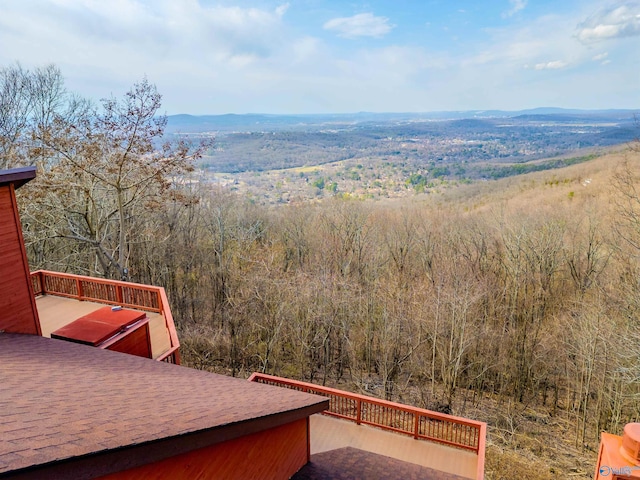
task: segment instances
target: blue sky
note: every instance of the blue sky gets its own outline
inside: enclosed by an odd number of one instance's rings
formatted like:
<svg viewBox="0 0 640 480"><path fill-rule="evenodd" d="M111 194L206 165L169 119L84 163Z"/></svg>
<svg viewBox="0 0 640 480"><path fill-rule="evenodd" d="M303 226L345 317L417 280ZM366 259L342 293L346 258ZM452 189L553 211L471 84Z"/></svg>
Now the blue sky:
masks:
<svg viewBox="0 0 640 480"><path fill-rule="evenodd" d="M95 99L122 94L145 75L163 94L163 107L168 114L276 113L389 112L494 109L513 110L546 106L573 108L640 108L640 0L457 0L340 1L336 0L243 1L179 0L0 0L0 67L18 62L29 68L53 63L61 68L69 89Z"/></svg>

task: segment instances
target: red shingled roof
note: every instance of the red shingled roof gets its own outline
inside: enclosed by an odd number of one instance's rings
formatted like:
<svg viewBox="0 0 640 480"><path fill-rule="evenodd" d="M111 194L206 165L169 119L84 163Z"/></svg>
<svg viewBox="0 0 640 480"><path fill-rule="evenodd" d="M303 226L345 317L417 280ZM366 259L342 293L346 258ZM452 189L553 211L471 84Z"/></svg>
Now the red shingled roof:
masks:
<svg viewBox="0 0 640 480"><path fill-rule="evenodd" d="M299 419L327 408L329 402L322 397L246 381L78 344L36 336L0 333L0 475L12 471L45 464L78 478L87 472L104 474L150 462Z"/></svg>

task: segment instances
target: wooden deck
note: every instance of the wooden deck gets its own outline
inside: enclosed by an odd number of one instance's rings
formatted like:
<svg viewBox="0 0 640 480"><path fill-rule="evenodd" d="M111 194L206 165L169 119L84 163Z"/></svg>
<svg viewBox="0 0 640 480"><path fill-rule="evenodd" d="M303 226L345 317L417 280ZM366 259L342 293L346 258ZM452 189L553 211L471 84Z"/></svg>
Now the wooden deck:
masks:
<svg viewBox="0 0 640 480"><path fill-rule="evenodd" d="M405 435L384 431L380 429L364 425L358 425L351 422L319 414L310 417L311 444L311 454L319 453L346 447L351 447L427 467L471 479L475 479L477 475L477 466L478 456L473 452L421 440L417 440Z"/></svg>
<svg viewBox="0 0 640 480"><path fill-rule="evenodd" d="M105 306L104 304L87 301L80 301L73 299L52 295L41 295L36 297L36 304L40 321L43 336L50 337L52 332L68 324L78 318ZM150 320L149 324L153 358L156 359L169 350L171 346L169 334L166 327L164 317L158 313L146 312L147 316Z"/></svg>
<svg viewBox="0 0 640 480"><path fill-rule="evenodd" d="M346 448L421 466L443 474L432 478L449 478L454 477L483 480L484 476L486 437L486 423L466 418L449 415L320 385L255 372L248 380L255 382L321 395L330 398L329 408L323 412L323 416L312 416L310 423L311 438L310 449L312 454L342 451Z"/></svg>

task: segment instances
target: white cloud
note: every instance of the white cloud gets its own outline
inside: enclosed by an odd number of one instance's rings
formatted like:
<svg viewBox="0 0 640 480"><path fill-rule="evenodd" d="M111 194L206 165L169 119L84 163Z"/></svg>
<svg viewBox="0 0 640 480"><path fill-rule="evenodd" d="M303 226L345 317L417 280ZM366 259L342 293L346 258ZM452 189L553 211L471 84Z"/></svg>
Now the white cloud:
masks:
<svg viewBox="0 0 640 480"><path fill-rule="evenodd" d="M19 34L22 41L29 38L32 45L40 45L41 56L49 61L61 62L63 57L73 61L74 55L80 54L79 63L100 65L113 58L117 63L140 56L159 59L174 55L176 51L182 50L179 56L192 55L207 61L213 58L245 61L250 58L267 58L281 41L282 18L287 9L287 3L272 10L226 6L206 6L195 0L177 2L169 0L146 2L142 0L116 0L112 2L93 0L67 0L55 2L35 0L26 8L17 2L3 6L3 14L0 18L0 43L12 44L10 24L21 25L23 29ZM33 15L32 10L38 8L42 15Z"/></svg>
<svg viewBox="0 0 640 480"><path fill-rule="evenodd" d="M277 7L275 11L276 15L280 16L280 17L284 16L290 5L289 3L285 3L287 4L283 4Z"/></svg>
<svg viewBox="0 0 640 480"><path fill-rule="evenodd" d="M306 61L312 59L319 53L320 45L320 41L316 38L307 36L300 39L292 43L291 47L293 51L294 55L294 59L299 62Z"/></svg>
<svg viewBox="0 0 640 480"><path fill-rule="evenodd" d="M528 2L528 0L509 0L509 3L511 7L510 9L502 14L503 18L505 18L510 17L514 15L525 8Z"/></svg>
<svg viewBox="0 0 640 480"><path fill-rule="evenodd" d="M627 37L640 35L640 2L634 1L616 5L600 10L582 22L577 25L577 30L575 36L582 42L588 44L610 39Z"/></svg>
<svg viewBox="0 0 640 480"><path fill-rule="evenodd" d="M561 58L575 63L578 51L586 49L580 43L571 40L570 33L576 22L557 15L546 15L529 22L510 25L497 29L486 29L487 41L477 45L470 52L463 62L470 64L498 64L516 69L521 69L523 64L535 65L543 59L554 58Z"/></svg>
<svg viewBox="0 0 640 480"><path fill-rule="evenodd" d="M291 46L297 39L291 37L284 20L288 11L286 3L270 8L253 8L207 3L200 0L115 0L108 2L97 0L31 0L23 2L3 2L0 18L0 66L19 61L28 68L54 63L60 67L66 78L68 88L84 96L96 99L126 91L132 83L146 75L164 95L166 108L174 112L207 110L215 112L222 99L238 91L238 104L247 91L261 92L265 69L286 68L280 65L283 51L289 52L288 61L296 57Z"/></svg>
<svg viewBox="0 0 640 480"><path fill-rule="evenodd" d="M552 61L544 63L539 63L534 66L534 69L537 70L556 69L560 69L564 68L569 65L568 64L567 62L556 60L557 61Z"/></svg>
<svg viewBox="0 0 640 480"><path fill-rule="evenodd" d="M118 96L145 74L163 94L167 113L192 113L261 112L280 113L303 112L433 110L531 107L544 105L609 107L628 104L628 98L638 98L635 42L617 42L605 47L585 45L573 37L577 25L603 5L604 0L590 0L577 11L522 18L498 28L484 29L471 40L460 35L460 48L450 42L450 36L459 33L452 28L442 43L407 45L395 37L392 42L326 42L315 33L317 18L306 24L299 16L300 6L288 8L287 0L267 2L241 2L234 0L33 0L14 1L0 0L0 66L19 60L27 68L53 62L61 68L70 89L95 100L113 94ZM353 38L382 37L394 28L389 19L371 13L327 22L325 33ZM446 19L433 17L418 26L437 35ZM524 8L525 1L513 2L510 6ZM614 57L611 67L600 67ZM271 5L250 8L245 5Z"/></svg>
<svg viewBox="0 0 640 480"><path fill-rule="evenodd" d="M329 30L336 31L340 37L353 38L366 36L379 38L390 32L396 26L389 24L389 18L383 17L377 17L370 13L364 13L355 15L351 17L345 17L335 18L326 22L322 28Z"/></svg>

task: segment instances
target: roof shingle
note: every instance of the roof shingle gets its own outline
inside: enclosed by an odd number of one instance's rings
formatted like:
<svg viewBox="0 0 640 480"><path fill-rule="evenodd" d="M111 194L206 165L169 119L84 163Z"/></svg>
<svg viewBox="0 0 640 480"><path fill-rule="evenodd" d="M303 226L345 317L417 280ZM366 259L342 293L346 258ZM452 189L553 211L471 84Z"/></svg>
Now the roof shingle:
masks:
<svg viewBox="0 0 640 480"><path fill-rule="evenodd" d="M0 333L0 474L34 466L69 461L90 455L108 454L102 462L102 475L112 470L152 461L292 421L325 409L328 401L322 397L246 381L78 344L29 335ZM123 449L139 447L132 464L132 455L120 455Z"/></svg>

